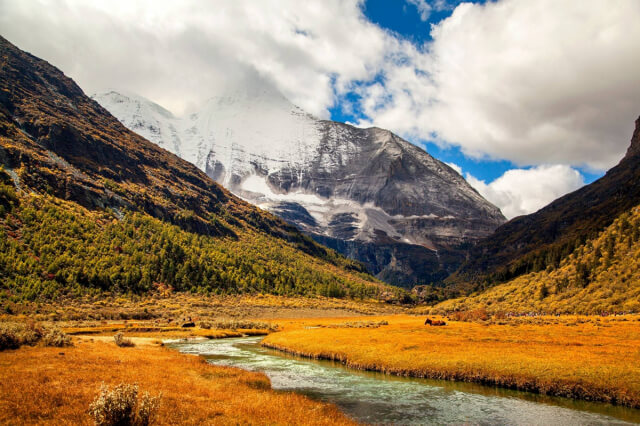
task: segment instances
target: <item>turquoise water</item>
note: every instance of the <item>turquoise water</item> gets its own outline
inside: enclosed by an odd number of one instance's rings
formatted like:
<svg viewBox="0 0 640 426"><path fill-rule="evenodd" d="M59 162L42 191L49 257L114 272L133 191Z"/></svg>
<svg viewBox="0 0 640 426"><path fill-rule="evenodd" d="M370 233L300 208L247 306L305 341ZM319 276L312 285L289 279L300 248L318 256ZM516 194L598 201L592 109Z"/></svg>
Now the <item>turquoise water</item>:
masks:
<svg viewBox="0 0 640 426"><path fill-rule="evenodd" d="M362 372L346 368L337 363L304 359L287 355L260 346L261 337L242 338L196 341L172 342L170 346L182 352L203 355L211 364L239 367L247 370L264 372L270 379L273 389L292 391L335 404L347 414L358 421L370 423L432 424L522 425L588 425L640 423L640 411L626 408L537 395L470 384L396 377L378 373Z"/></svg>

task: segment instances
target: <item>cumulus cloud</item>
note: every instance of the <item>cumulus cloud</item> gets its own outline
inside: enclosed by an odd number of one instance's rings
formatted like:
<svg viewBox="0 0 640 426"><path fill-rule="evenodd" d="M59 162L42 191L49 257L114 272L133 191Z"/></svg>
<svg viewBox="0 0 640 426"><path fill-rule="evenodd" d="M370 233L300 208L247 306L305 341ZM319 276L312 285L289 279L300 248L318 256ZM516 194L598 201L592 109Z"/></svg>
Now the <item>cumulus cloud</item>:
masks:
<svg viewBox="0 0 640 426"><path fill-rule="evenodd" d="M535 0L499 0L476 4L447 1L405 0L426 21L432 12L455 8L451 16L430 27L432 41L419 46L369 22L362 12L364 0L297 1L219 0L215 2L159 0L0 0L0 26L3 35L20 47L59 66L89 93L109 87L137 92L179 114L236 85L252 81L273 85L297 105L324 119L337 101L365 116L356 124L389 128L415 142L434 141L442 145L458 145L467 156L509 160L521 166L545 166L513 170L490 184L467 178L510 216L527 212L582 183L569 166L607 170L623 156L640 109L640 25L640 2L636 0ZM544 188L533 176L538 172L549 178Z"/></svg>
<svg viewBox="0 0 640 426"><path fill-rule="evenodd" d="M422 48L402 45L397 54L404 59L384 67L385 82L362 92L368 121L416 138L433 139L443 144L458 144L470 156L507 159L522 165L557 163L588 166L601 170L611 167L622 157L633 129L633 122L640 112L640 54L640 27L636 24L640 18L640 2L633 0L606 2L599 0L502 0L483 4L461 3L450 17L433 26L431 32L433 41Z"/></svg>
<svg viewBox="0 0 640 426"><path fill-rule="evenodd" d="M111 87L134 91L155 101L178 113L248 78L259 78L275 86L295 103L314 114L325 118L337 95L347 90L353 81L370 81L385 61L385 56L396 50L398 40L364 18L359 0L328 0L320 2L302 2L295 0L281 0L277 3L248 0L220 0L215 2L154 0L98 0L89 2L82 0L0 0L0 25L3 35L20 47L48 60L64 70L89 92Z"/></svg>
<svg viewBox="0 0 640 426"><path fill-rule="evenodd" d="M3 35L23 48L58 65L89 92L111 87L137 92L179 113L244 79L258 78L276 87L294 103L325 119L330 108L352 90L360 96L353 109L365 114L359 125L373 124L391 129L414 141L433 140L443 145L459 145L466 155L510 160L520 165L567 164L603 170L613 165L623 154L640 110L640 25L640 1L564 0L498 0L483 4L461 3L449 17L430 27L433 41L419 47L369 22L362 13L363 0L327 0L323 2L231 0L216 1L126 0L0 0L0 25ZM431 12L452 8L458 1L407 0L426 20Z"/></svg>
<svg viewBox="0 0 640 426"><path fill-rule="evenodd" d="M441 11L449 9L451 7L446 0L437 0L433 1L421 0L406 0L408 4L415 6L422 21L428 21L432 11Z"/></svg>
<svg viewBox="0 0 640 426"><path fill-rule="evenodd" d="M499 178L488 184L467 173L465 178L481 195L498 207L508 219L521 215L532 213L545 206L555 199L584 185L583 178L579 172L566 165L543 165L528 169L513 169L506 172Z"/></svg>

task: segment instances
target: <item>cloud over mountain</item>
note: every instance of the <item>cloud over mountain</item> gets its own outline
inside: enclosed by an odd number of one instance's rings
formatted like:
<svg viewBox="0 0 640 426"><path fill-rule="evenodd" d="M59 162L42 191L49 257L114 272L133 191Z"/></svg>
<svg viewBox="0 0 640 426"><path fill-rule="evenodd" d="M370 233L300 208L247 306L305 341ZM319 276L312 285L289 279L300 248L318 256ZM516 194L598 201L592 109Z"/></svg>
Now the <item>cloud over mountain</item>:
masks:
<svg viewBox="0 0 640 426"><path fill-rule="evenodd" d="M507 171L501 176L489 184L467 173L466 180L484 197L500 208L504 215L509 219L520 215L532 213L543 207L555 199L584 185L583 179L579 172L565 165L543 165L528 169L513 169Z"/></svg>
<svg viewBox="0 0 640 426"><path fill-rule="evenodd" d="M405 60L386 65L384 81L375 83L361 91L368 121L423 139L435 138L443 143L460 145L465 153L475 156L507 159L522 165L557 163L589 166L601 170L611 167L621 158L626 148L633 121L640 109L640 54L640 28L636 24L640 18L640 3L633 0L606 2L595 0L552 1L502 0L481 5L468 3L459 5L450 17L433 26L431 30L433 41L421 48L401 50Z"/></svg>
<svg viewBox="0 0 640 426"><path fill-rule="evenodd" d="M640 26L640 3L636 0L578 0L552 1L502 0L482 4L460 3L448 18L430 26L425 21L424 32L430 32L432 40L420 46L370 22L363 13L363 0L327 0L322 2L229 0L202 2L195 0L176 2L163 0L90 2L80 0L0 1L0 24L6 37L64 69L89 93L111 86L134 91L180 114L198 105L227 86L246 79L267 80L295 104L323 119L335 105L360 114L360 125L373 124L397 132L415 143L431 139L442 145L458 145L466 155L481 158L505 159L522 166L560 164L604 170L622 158L633 121L640 108ZM429 17L428 11L452 7L456 2L410 0L405 6Z"/></svg>

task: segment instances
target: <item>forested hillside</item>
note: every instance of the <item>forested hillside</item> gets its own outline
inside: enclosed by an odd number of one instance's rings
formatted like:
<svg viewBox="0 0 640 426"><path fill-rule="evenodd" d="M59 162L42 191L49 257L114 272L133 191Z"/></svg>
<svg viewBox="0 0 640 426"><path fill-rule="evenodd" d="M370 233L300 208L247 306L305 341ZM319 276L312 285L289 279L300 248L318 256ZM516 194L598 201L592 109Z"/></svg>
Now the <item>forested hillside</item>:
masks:
<svg viewBox="0 0 640 426"><path fill-rule="evenodd" d="M640 205L622 214L609 226L596 237L579 246L556 266L549 264L545 270L524 275L468 298L450 300L437 305L436 310L445 312L464 310L485 309L490 312L537 313L599 314L604 313L640 313Z"/></svg>
<svg viewBox="0 0 640 426"><path fill-rule="evenodd" d="M0 37L0 165L3 169L0 173L0 293L3 297L32 299L54 297L59 294L101 291L132 292L179 290L221 293L256 292L291 294L346 296L376 296L388 288L364 273L362 265L346 259L315 243L281 220L235 197L212 181L195 167L128 130L105 110L86 96L76 84L53 66L20 50Z"/></svg>

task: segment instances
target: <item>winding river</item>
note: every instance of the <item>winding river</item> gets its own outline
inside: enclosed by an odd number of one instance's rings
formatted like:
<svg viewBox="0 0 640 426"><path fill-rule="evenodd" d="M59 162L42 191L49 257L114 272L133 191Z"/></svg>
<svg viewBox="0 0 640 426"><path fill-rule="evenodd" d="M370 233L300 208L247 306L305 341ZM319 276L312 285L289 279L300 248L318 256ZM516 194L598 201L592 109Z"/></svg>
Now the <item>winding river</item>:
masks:
<svg viewBox="0 0 640 426"><path fill-rule="evenodd" d="M476 424L533 425L587 425L640 423L640 411L626 408L537 395L470 384L396 377L377 373L356 371L333 362L309 360L291 356L260 346L261 337L172 342L168 345L184 353L203 355L211 364L239 367L251 371L259 371L269 375L273 389L296 392L317 399L333 403L354 419L365 423Z"/></svg>

